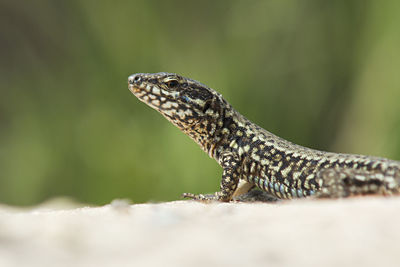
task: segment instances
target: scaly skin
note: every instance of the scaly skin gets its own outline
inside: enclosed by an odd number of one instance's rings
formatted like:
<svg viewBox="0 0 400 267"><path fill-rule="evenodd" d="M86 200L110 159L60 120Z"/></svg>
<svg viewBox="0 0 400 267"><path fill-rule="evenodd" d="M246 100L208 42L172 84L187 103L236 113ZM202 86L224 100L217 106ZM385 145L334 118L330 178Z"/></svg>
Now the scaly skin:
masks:
<svg viewBox="0 0 400 267"><path fill-rule="evenodd" d="M199 200L209 200L230 201L234 195L235 191L243 193L255 186L277 198L289 198L310 196L338 198L359 195L373 194L390 195L400 193L400 162L387 159L360 155L342 154L319 151L294 144L271 133L251 122L239 113L218 93L212 89L196 81L172 73L157 73L151 74L139 73L132 75L128 78L129 90L139 99L156 110L199 144L201 148L219 163L223 169L220 191L210 195L186 193L182 196ZM237 190L240 180L243 185L242 190Z"/></svg>

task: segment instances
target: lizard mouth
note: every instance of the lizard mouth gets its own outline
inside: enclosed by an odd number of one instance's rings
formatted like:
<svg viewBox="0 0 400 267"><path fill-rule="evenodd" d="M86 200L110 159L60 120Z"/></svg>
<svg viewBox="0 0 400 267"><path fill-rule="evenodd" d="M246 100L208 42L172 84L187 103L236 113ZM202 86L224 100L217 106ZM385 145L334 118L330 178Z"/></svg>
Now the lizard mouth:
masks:
<svg viewBox="0 0 400 267"><path fill-rule="evenodd" d="M128 88L129 88L130 91L134 94L136 94L140 92L142 90L140 88L130 84Z"/></svg>
<svg viewBox="0 0 400 267"><path fill-rule="evenodd" d="M138 93L142 92L142 94L145 93L146 89L145 85L144 84L140 75L132 75L128 77L128 88L134 95L139 96L140 94Z"/></svg>
<svg viewBox="0 0 400 267"><path fill-rule="evenodd" d="M172 92L166 90L154 84L144 81L142 77L138 74L135 74L128 77L128 88L132 94L138 98L141 101L145 103L151 107L161 112L163 110L169 110L172 108L177 108L179 103L176 103L176 100L179 96L179 92L176 91Z"/></svg>

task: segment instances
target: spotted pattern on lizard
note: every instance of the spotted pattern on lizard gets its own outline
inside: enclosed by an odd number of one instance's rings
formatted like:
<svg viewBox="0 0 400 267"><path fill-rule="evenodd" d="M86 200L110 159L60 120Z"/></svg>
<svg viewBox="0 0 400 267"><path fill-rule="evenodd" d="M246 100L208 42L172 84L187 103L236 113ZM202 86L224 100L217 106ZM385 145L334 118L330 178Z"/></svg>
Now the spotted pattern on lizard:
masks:
<svg viewBox="0 0 400 267"><path fill-rule="evenodd" d="M209 200L230 201L237 192L241 191L238 187L239 181L245 191L254 186L279 199L287 199L311 196L335 198L370 194L391 195L400 193L400 162L383 158L360 155L333 153L320 151L294 144L273 134L248 120L233 108L219 93L200 82L170 73L157 73L151 74L140 73L129 76L128 80L129 90L139 99L157 111L195 141L208 155L216 160L223 169L220 190L213 194L197 194L186 193L182 196L198 200Z"/></svg>

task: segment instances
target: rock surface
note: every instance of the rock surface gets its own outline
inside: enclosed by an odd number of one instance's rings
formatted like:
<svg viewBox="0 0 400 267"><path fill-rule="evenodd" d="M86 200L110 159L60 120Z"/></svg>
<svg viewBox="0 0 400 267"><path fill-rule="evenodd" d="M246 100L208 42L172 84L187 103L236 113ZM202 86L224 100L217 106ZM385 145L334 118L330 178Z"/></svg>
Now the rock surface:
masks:
<svg viewBox="0 0 400 267"><path fill-rule="evenodd" d="M211 203L207 204L190 201L181 201L153 204L137 204L131 205L122 201L115 201L111 204L101 207L90 207L59 209L38 207L28 210L17 209L4 206L0 206L0 266L181 266L393 266L400 266L399 254L400 250L400 198L376 198L370 197L341 200L298 200L269 203Z"/></svg>

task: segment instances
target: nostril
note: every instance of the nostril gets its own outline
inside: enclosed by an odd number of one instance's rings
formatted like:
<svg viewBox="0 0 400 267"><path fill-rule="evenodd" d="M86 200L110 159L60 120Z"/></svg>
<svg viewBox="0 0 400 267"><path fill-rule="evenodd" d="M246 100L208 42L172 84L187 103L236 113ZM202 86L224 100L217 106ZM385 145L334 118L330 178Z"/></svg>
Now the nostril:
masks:
<svg viewBox="0 0 400 267"><path fill-rule="evenodd" d="M136 75L132 75L128 77L128 83L131 84L139 82L141 78L139 77L141 76Z"/></svg>

